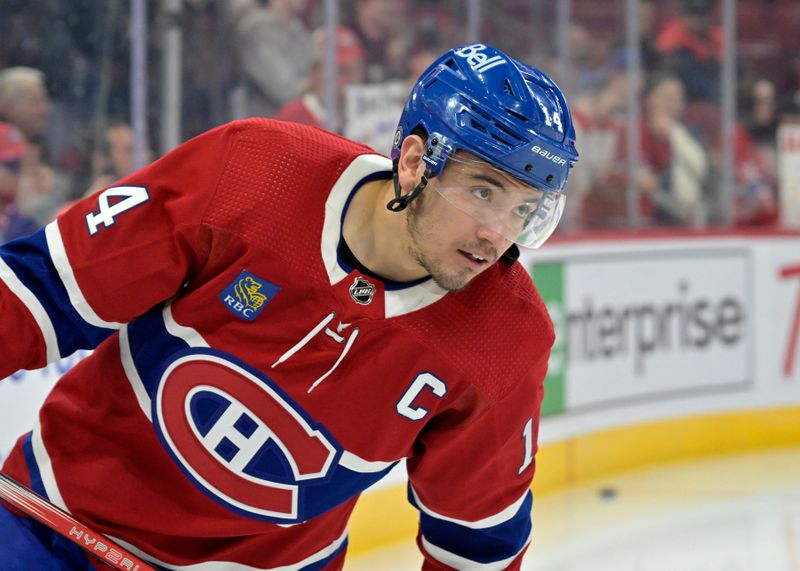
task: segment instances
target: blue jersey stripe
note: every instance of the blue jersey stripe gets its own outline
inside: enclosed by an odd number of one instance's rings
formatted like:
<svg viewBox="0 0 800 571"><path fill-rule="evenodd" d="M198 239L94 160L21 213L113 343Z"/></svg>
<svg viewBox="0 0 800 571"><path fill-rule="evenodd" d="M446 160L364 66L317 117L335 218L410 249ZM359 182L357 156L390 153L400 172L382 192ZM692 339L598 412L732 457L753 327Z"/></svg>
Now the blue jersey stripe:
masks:
<svg viewBox="0 0 800 571"><path fill-rule="evenodd" d="M67 356L79 349L91 349L115 332L111 329L97 327L85 322L72 305L65 287L58 276L58 272L52 262L45 235L45 230L41 229L29 236L9 242L0 247L0 255L17 277L37 298L47 313L56 333L60 355Z"/></svg>
<svg viewBox="0 0 800 571"><path fill-rule="evenodd" d="M380 472L372 473L360 473L352 471L340 465L335 466L331 469L332 473L327 484L323 486L301 486L301 496L299 504L301 519L307 519L319 515L359 494L385 476L394 466L396 462L388 468Z"/></svg>
<svg viewBox="0 0 800 571"><path fill-rule="evenodd" d="M529 490L519 509L511 518L500 524L490 527L475 529L437 518L420 509L420 525L423 536L432 544L461 557L483 564L496 562L514 557L524 548L530 536L532 525L530 514L532 507L532 495ZM415 507L419 508L409 488L409 500Z"/></svg>
<svg viewBox="0 0 800 571"><path fill-rule="evenodd" d="M44 498L49 499L42 480L40 471L33 452L32 443L32 434L30 431L24 438L22 442L22 450L26 463L32 490Z"/></svg>
<svg viewBox="0 0 800 571"><path fill-rule="evenodd" d="M176 354L186 352L190 347L186 341L169 333L166 328L163 317L163 305L158 305L128 325L128 336L131 354L136 369L152 402L156 399L159 381L167 365L173 361Z"/></svg>

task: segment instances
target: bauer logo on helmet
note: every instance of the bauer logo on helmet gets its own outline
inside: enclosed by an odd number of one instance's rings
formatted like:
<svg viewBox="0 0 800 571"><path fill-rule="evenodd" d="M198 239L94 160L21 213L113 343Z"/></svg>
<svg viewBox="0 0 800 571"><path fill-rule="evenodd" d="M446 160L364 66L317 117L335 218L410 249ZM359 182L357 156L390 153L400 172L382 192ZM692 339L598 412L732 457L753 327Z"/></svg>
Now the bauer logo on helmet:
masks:
<svg viewBox="0 0 800 571"><path fill-rule="evenodd" d="M567 161L563 158L544 149L537 145L534 145L531 150L536 153L548 160L549 160L556 164L561 165L566 165Z"/></svg>

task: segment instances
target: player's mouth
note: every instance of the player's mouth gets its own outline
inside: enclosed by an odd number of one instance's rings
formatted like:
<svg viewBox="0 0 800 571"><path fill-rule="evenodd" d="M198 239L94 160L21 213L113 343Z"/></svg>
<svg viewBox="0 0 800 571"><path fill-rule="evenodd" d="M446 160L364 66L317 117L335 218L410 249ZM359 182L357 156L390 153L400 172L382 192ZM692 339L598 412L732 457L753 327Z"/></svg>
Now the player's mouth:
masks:
<svg viewBox="0 0 800 571"><path fill-rule="evenodd" d="M489 260L485 257L479 254L459 249L458 251L461 256L467 260L469 265L474 268L478 269L482 269L489 264Z"/></svg>

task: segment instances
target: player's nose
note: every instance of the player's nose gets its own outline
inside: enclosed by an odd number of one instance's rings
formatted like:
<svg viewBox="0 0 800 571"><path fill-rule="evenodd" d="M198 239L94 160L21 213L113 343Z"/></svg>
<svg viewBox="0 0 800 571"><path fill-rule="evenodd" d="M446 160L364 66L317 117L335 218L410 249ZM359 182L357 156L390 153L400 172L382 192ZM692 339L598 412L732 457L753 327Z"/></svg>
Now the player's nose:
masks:
<svg viewBox="0 0 800 571"><path fill-rule="evenodd" d="M475 234L479 240L489 242L496 251L505 251L512 241L506 237L506 232L499 221L485 221L480 223Z"/></svg>

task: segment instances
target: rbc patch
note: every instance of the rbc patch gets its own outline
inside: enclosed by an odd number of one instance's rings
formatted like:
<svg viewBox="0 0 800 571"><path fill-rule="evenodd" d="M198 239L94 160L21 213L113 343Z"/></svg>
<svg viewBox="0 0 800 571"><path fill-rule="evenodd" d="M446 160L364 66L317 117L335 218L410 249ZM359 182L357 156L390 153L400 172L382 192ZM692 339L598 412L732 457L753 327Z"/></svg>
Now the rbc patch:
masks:
<svg viewBox="0 0 800 571"><path fill-rule="evenodd" d="M221 293L219 297L227 309L240 318L249 321L253 321L278 292L281 288L244 270Z"/></svg>

